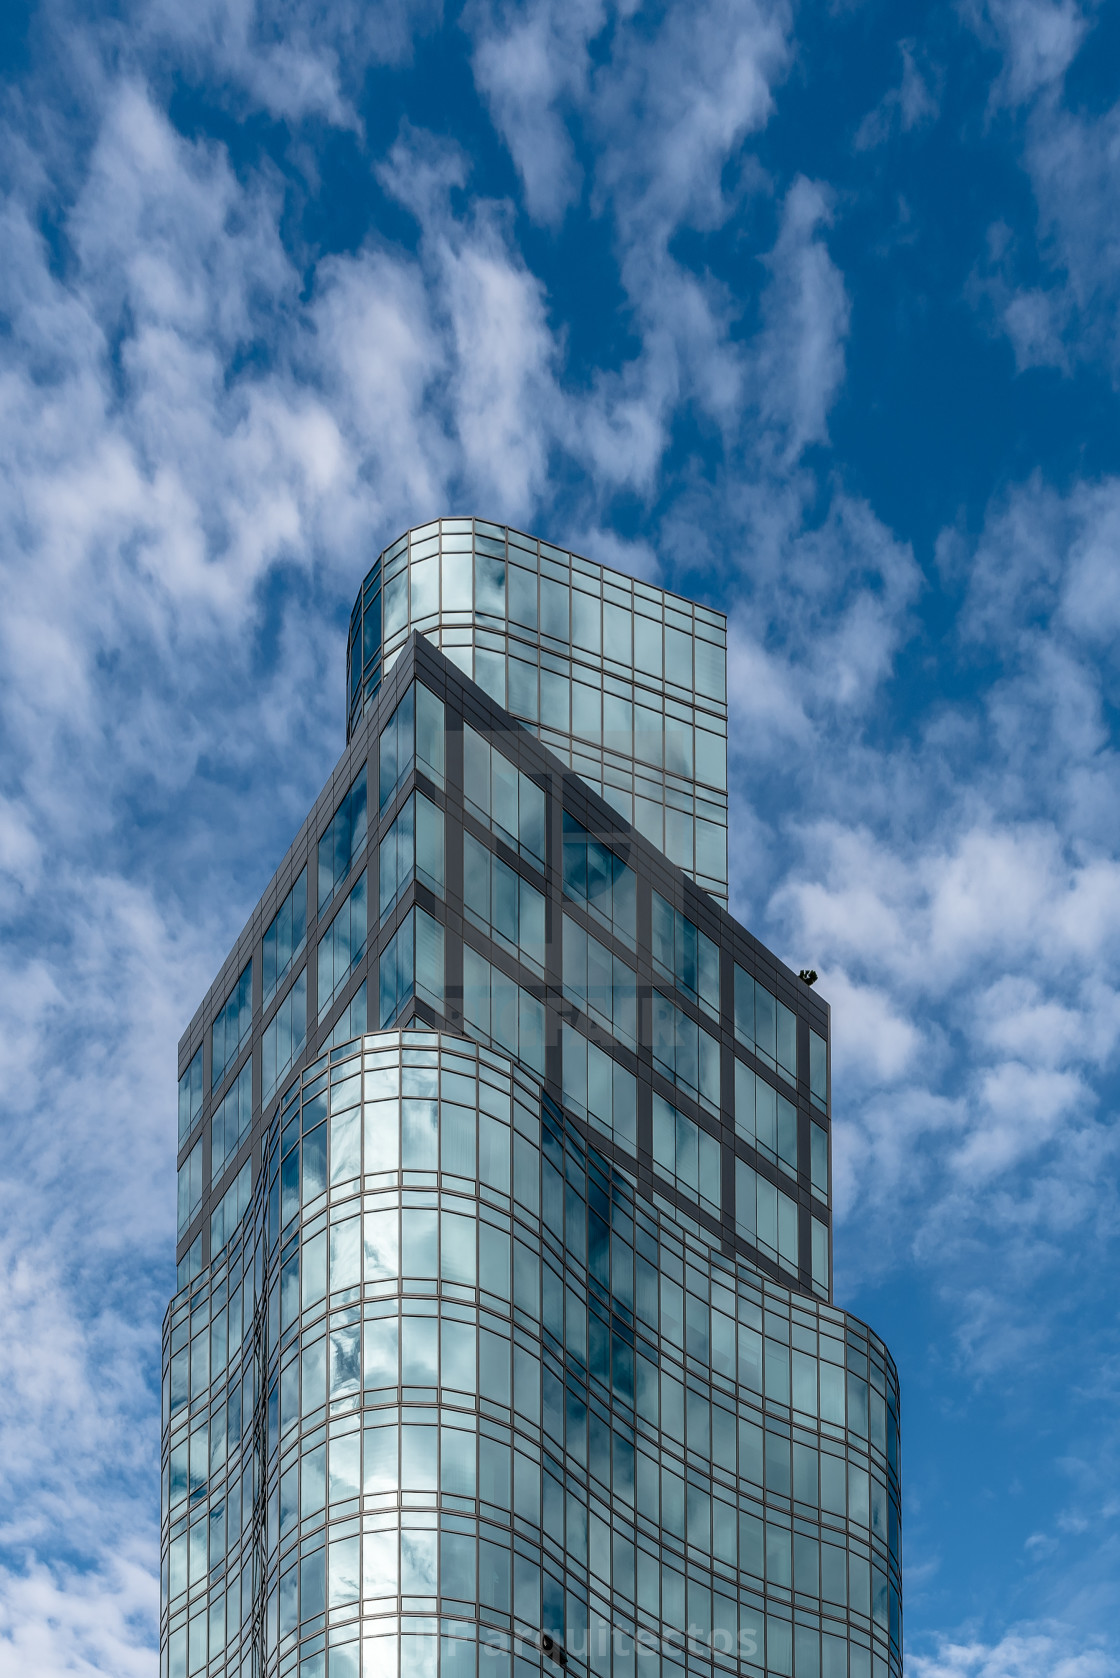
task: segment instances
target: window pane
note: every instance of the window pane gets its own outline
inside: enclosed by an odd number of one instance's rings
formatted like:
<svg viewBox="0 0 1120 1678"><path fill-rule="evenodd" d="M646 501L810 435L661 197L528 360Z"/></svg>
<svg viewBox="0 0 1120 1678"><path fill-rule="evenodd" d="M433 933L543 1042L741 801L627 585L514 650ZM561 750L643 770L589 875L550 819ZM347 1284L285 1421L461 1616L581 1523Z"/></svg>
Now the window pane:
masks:
<svg viewBox="0 0 1120 1678"><path fill-rule="evenodd" d="M196 1052L178 1084L178 1141L181 1146L201 1115L203 1082L203 1056L201 1046Z"/></svg>
<svg viewBox="0 0 1120 1678"><path fill-rule="evenodd" d="M346 877L365 846L367 826L367 768L363 765L319 842L317 854L317 897L318 913L322 912Z"/></svg>

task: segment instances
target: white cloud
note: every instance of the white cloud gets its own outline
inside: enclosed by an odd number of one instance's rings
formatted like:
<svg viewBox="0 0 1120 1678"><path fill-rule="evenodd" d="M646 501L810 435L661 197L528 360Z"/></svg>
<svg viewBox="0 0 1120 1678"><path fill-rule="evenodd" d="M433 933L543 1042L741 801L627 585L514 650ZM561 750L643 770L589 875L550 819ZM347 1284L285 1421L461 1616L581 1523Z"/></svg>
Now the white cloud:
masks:
<svg viewBox="0 0 1120 1678"><path fill-rule="evenodd" d="M769 645L747 692L764 723L745 732L736 761L760 836L749 854L766 865L765 936L794 967L811 962L834 1009L835 1177L843 1274L880 1275L893 1253L936 1270L958 1316L962 1364L980 1378L1039 1356L1049 1328L1022 1311L1027 1279L1063 1273L1065 1245L1077 1233L1098 1252L1107 1249L1115 1200L1100 1162L1113 1151L1110 1081L1120 1055L1120 869L1115 858L1115 763L1102 713L1101 647L1110 610L1107 564L1114 499L1110 484L1077 486L1063 497L1031 480L997 503L965 563L971 579L957 628L965 655L998 656L1002 675L973 700L942 701L925 739L882 749L863 736L864 719L881 718L885 687L905 647L915 580L906 555L879 541L893 593L889 611L867 573L837 563L844 549L825 526L818 554L801 555L807 537L791 543L791 560L773 564L774 592L739 608L741 623L767 624ZM847 601L866 589L882 611L861 680L837 681L828 648ZM874 521L851 552L876 552ZM979 1293L970 1280L981 1264L988 1281ZM820 602L821 619L797 597ZM732 847L742 873L749 853Z"/></svg>
<svg viewBox="0 0 1120 1678"><path fill-rule="evenodd" d="M791 187L784 204L780 234L767 263L772 277L764 299L764 328L760 338L754 380L763 419L783 436L785 458L792 463L808 444L827 441L827 414L844 374L844 346L849 320L849 305L843 281L817 231L829 221L828 194L818 185L800 176Z"/></svg>
<svg viewBox="0 0 1120 1678"><path fill-rule="evenodd" d="M972 289L977 304L991 312L1014 346L1018 369L1048 365L1067 373L1085 363L1110 374L1113 385L1120 384L1120 359L1117 209L1120 199L1120 104L1099 110L1068 100L1063 78L1082 47L1092 51L1091 14L1069 0L1007 0L970 13L982 36L999 44L1003 67L991 90L993 103L1023 109L1021 157L1038 205L1034 240L1013 240L1002 223L990 229L986 259L977 270Z"/></svg>
<svg viewBox="0 0 1120 1678"><path fill-rule="evenodd" d="M35 1678L70 1678L109 1672L121 1678L149 1678L159 1658L150 1636L158 1609L159 1578L151 1572L149 1546L136 1545L125 1551L106 1555L103 1566L92 1573L65 1567L53 1569L34 1563L24 1572L0 1569L0 1664L9 1672L35 1673Z"/></svg>
<svg viewBox="0 0 1120 1678"><path fill-rule="evenodd" d="M933 1654L908 1653L908 1665L917 1678L1111 1678L1120 1668L1114 1656L1095 1638L1085 1636L1075 1625L1053 1621L1016 1626L993 1645L974 1638L964 1641L942 1640Z"/></svg>
<svg viewBox="0 0 1120 1678"><path fill-rule="evenodd" d="M640 224L663 241L679 223L698 228L721 226L730 209L721 183L724 166L747 135L763 128L773 109L773 88L789 69L792 15L782 0L753 0L742 6L723 0L705 0L702 6L671 5L653 35L635 26L621 34L609 64L595 80L593 119L605 142L598 170L600 190L610 193L624 231Z"/></svg>
<svg viewBox="0 0 1120 1678"><path fill-rule="evenodd" d="M573 134L593 150L592 191L594 209L612 219L619 274L641 349L618 370L593 374L586 400L574 406L563 442L599 480L649 494L669 436L670 415L695 400L730 437L740 429L747 368L731 333L734 309L728 288L671 253L672 238L683 226L707 233L724 226L741 192L725 186L727 166L756 186L762 177L741 153L746 139L764 127L773 109L773 89L789 69L792 16L784 0L740 6L709 0L701 7L672 4L651 31L648 18L625 5L610 10L598 0L560 8L542 0L526 8L478 4L466 14L473 34L475 78L522 177L529 213L554 225L580 193L583 171ZM821 432L820 403L834 391L835 272L814 232L824 213L806 205L807 182L787 200L784 240L775 251L776 285L787 288L771 310L771 363L780 362L785 404L780 415L790 448ZM753 413L775 391L769 366L746 394ZM611 49L592 66L590 44L606 30ZM798 307L797 321L787 330L780 314L788 301Z"/></svg>
<svg viewBox="0 0 1120 1678"><path fill-rule="evenodd" d="M888 92L874 109L865 116L856 132L854 146L857 151L870 150L883 144L896 129L906 134L937 119L940 105L939 92L929 84L936 78L924 74L918 63L919 49L914 40L901 40L899 44L899 54L902 60L902 72L899 84Z"/></svg>
<svg viewBox="0 0 1120 1678"><path fill-rule="evenodd" d="M359 128L355 99L368 67L398 64L410 58L416 36L431 28L440 19L440 0L335 0L327 7L310 0L201 0L186 8L170 0L134 0L133 41L155 59L173 50L179 64L230 98L235 107L263 108L275 119L293 121L315 117L340 127Z"/></svg>
<svg viewBox="0 0 1120 1678"><path fill-rule="evenodd" d="M1075 1073L1044 1070L1015 1062L1004 1062L988 1068L979 1080L980 1121L953 1159L954 1167L973 1182L1006 1169L1051 1140L1062 1124L1092 1105L1089 1089Z"/></svg>
<svg viewBox="0 0 1120 1678"><path fill-rule="evenodd" d="M916 1069L915 1062L924 1047L917 1024L900 1010L888 990L855 982L844 970L822 972L819 981L822 993L828 996L833 1015L833 1078L842 1084L848 1077L856 1077L862 1088L872 1087L875 1083L896 1084Z"/></svg>
<svg viewBox="0 0 1120 1678"><path fill-rule="evenodd" d="M495 125L503 136L521 176L529 215L554 227L581 192L582 174L565 119L587 101L590 69L589 44L607 23L607 8L602 0L537 0L522 9L509 4L474 7L467 15L475 40L472 64L476 83L488 102Z"/></svg>
<svg viewBox="0 0 1120 1678"><path fill-rule="evenodd" d="M993 89L993 102L1021 104L1062 77L1076 55L1089 27L1089 20L1076 0L995 0L972 0L962 10L982 38L999 45L1004 57L1003 69Z"/></svg>

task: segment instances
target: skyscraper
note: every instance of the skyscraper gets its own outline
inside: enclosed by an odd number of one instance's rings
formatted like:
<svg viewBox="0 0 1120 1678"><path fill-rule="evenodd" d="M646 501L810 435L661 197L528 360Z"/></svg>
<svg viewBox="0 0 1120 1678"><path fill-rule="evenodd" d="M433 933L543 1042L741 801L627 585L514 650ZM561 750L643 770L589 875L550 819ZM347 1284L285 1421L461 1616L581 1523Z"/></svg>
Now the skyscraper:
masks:
<svg viewBox="0 0 1120 1678"><path fill-rule="evenodd" d="M725 623L721 615L494 524L464 518L413 529L384 552L359 591L348 640L348 746L180 1043L177 1289L163 1325L162 1677L437 1678L673 1678L772 1673L787 1678L884 1678L901 1670L898 1383L883 1341L831 1303L829 1017L824 1002L727 913Z"/></svg>

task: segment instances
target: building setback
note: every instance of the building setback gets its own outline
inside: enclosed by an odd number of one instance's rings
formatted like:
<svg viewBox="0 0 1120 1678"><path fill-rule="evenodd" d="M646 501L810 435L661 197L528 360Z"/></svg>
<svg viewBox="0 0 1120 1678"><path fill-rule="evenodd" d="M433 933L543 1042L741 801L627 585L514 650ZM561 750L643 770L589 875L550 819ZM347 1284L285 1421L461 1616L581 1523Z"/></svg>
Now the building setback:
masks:
<svg viewBox="0 0 1120 1678"><path fill-rule="evenodd" d="M718 614L496 525L459 518L411 530L382 555L358 592L348 641L348 746L180 1044L177 1290L164 1319L161 1675L326 1678L532 1678L565 1669L578 1678L716 1678L720 1672L800 1678L882 1678L901 1671L899 1392L893 1360L877 1335L832 1304L828 1006L727 913L725 620Z"/></svg>

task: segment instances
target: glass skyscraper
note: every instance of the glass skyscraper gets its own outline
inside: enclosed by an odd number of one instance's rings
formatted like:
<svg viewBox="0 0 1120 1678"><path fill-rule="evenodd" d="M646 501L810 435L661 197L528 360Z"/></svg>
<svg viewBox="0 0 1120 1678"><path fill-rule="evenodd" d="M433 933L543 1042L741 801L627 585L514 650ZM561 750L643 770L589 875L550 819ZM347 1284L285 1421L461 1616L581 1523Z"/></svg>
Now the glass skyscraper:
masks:
<svg viewBox="0 0 1120 1678"><path fill-rule="evenodd" d="M398 1678L674 1678L773 1673L785 1678L884 1678L901 1671L899 1394L893 1360L874 1332L832 1305L828 1007L727 913L725 621L720 615L494 524L459 518L417 528L386 549L360 589L349 630L347 748L180 1043L177 1289L163 1324L162 1678Z"/></svg>

